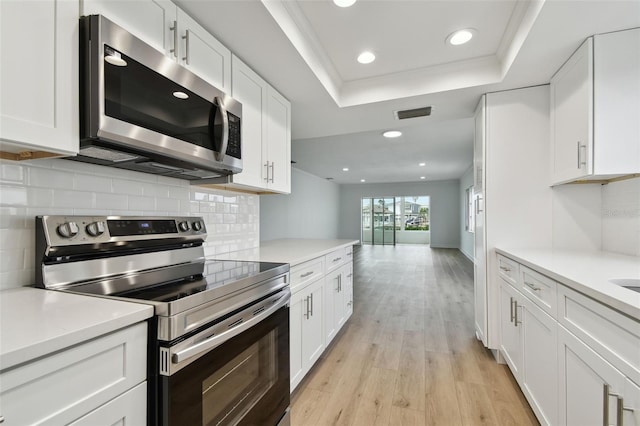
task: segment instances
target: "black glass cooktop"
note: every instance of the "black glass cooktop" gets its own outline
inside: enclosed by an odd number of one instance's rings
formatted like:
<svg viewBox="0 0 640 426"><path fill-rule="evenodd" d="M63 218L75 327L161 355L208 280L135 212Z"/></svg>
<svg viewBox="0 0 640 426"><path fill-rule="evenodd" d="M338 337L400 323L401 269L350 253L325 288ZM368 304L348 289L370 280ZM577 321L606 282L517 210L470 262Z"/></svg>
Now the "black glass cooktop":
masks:
<svg viewBox="0 0 640 426"><path fill-rule="evenodd" d="M211 260L207 259L202 265L202 273L177 280L139 289L113 294L111 296L148 301L169 303L195 295L202 292L211 291L244 281L249 285L262 280L261 276L266 275L270 272L287 265L282 263L243 261Z"/></svg>

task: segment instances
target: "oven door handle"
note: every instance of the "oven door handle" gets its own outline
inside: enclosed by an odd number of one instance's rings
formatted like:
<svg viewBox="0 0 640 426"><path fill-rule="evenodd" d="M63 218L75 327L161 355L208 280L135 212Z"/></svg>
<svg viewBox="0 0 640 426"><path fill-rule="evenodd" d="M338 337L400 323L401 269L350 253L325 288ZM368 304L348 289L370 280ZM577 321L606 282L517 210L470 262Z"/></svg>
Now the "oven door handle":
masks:
<svg viewBox="0 0 640 426"><path fill-rule="evenodd" d="M215 348L262 321L262 320L289 303L291 295L290 291L286 291L286 293L275 301L270 307L248 320L228 330L203 341L179 351L173 354L171 359L174 364L178 364L192 357Z"/></svg>

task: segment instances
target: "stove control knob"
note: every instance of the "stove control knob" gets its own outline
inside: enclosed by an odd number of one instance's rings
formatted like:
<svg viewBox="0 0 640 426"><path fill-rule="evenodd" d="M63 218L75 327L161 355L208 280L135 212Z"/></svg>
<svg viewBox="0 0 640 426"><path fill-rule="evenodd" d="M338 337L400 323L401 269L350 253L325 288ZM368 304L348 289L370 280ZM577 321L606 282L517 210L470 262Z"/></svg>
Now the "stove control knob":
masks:
<svg viewBox="0 0 640 426"><path fill-rule="evenodd" d="M193 221L192 227L194 230L198 232L202 230L202 225L201 221L195 221L194 223Z"/></svg>
<svg viewBox="0 0 640 426"><path fill-rule="evenodd" d="M96 221L98 222L93 222L86 226L86 232L90 235L94 237L96 237L102 235L105 231L105 229L104 222L100 221Z"/></svg>
<svg viewBox="0 0 640 426"><path fill-rule="evenodd" d="M190 225L189 224L187 221L183 221L178 224L179 231L185 232L189 230L190 229Z"/></svg>
<svg viewBox="0 0 640 426"><path fill-rule="evenodd" d="M71 238L77 235L79 231L78 225L74 222L65 222L57 227L57 231L60 236L64 238Z"/></svg>

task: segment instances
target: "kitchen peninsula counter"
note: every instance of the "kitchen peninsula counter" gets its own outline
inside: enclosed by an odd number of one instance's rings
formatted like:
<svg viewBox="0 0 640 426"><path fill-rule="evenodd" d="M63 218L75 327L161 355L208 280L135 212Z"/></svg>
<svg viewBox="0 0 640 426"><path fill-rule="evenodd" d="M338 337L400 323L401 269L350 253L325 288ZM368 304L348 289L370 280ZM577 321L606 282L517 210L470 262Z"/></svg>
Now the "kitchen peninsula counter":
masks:
<svg viewBox="0 0 640 426"><path fill-rule="evenodd" d="M289 263L292 267L315 258L328 254L335 250L342 248L359 244L359 240L345 239L281 239L262 242L259 248L243 250L230 253L223 256L211 256L221 260L259 261L266 262L274 262Z"/></svg>
<svg viewBox="0 0 640 426"><path fill-rule="evenodd" d="M41 289L30 287L22 287L0 291L0 370L4 370L35 359L145 320L153 316L154 311L152 306L148 305Z"/></svg>
<svg viewBox="0 0 640 426"><path fill-rule="evenodd" d="M609 282L612 279L640 279L640 257L631 256L599 251L581 251L577 250L496 248L496 252L512 259L558 282L606 305L635 319L640 321L640 293Z"/></svg>

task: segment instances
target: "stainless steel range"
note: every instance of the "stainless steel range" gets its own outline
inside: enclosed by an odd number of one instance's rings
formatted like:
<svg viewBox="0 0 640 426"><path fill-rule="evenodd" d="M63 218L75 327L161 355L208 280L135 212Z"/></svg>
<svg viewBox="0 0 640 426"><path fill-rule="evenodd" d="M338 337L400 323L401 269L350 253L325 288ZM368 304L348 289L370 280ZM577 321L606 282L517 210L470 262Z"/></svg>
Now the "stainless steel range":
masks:
<svg viewBox="0 0 640 426"><path fill-rule="evenodd" d="M125 300L154 305L155 317L150 321L149 350L149 424L170 425L289 425L289 265L262 262L222 261L205 258L203 244L206 238L206 228L202 218L190 217L41 216L36 217L36 269L37 285L44 288Z"/></svg>

